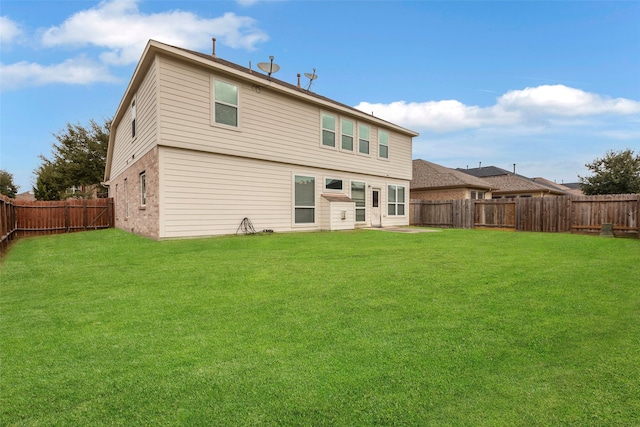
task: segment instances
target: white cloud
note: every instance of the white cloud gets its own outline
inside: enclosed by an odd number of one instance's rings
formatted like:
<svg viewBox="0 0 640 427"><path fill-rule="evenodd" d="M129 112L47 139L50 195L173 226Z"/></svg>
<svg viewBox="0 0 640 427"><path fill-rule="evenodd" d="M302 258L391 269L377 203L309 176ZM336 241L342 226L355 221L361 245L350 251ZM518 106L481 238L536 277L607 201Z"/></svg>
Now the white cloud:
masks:
<svg viewBox="0 0 640 427"><path fill-rule="evenodd" d="M640 114L640 102L622 98L613 99L562 85L544 86L510 91L497 98L495 105L487 107L469 106L455 100L431 101L419 103L394 102L387 104L361 102L355 108L412 129L442 133L490 127L507 128L526 127L529 131L533 129L543 129L549 126L570 125L586 118L601 115L631 115Z"/></svg>
<svg viewBox="0 0 640 427"><path fill-rule="evenodd" d="M498 104L507 111L515 110L525 112L548 115L569 116L581 116L605 114L632 114L640 112L640 102L621 98L613 99L562 85L545 85L532 88L510 91L498 98Z"/></svg>
<svg viewBox="0 0 640 427"><path fill-rule="evenodd" d="M20 25L13 21L9 18L5 16L0 16L0 44L3 48L12 43L19 37L24 33Z"/></svg>
<svg viewBox="0 0 640 427"><path fill-rule="evenodd" d="M254 49L257 44L268 40L268 36L256 26L255 20L249 17L238 16L233 13L226 13L220 17L208 19L202 18L192 13L178 10L148 14L141 13L137 7L138 0L114 0L101 2L97 7L77 12L60 25L44 30L42 37L43 44L48 47L61 46L96 46L109 50L101 55L101 59L108 63L122 65L134 63L138 60L148 40L153 39L170 44L193 49L206 48L210 46L210 37L216 37L220 43L233 48Z"/></svg>
<svg viewBox="0 0 640 427"><path fill-rule="evenodd" d="M88 84L98 82L113 82L117 79L110 75L106 67L84 57L69 59L60 64L48 65L43 65L35 63L23 62L8 65L0 64L0 78L3 90L14 89L25 86L39 86L52 83L77 84Z"/></svg>

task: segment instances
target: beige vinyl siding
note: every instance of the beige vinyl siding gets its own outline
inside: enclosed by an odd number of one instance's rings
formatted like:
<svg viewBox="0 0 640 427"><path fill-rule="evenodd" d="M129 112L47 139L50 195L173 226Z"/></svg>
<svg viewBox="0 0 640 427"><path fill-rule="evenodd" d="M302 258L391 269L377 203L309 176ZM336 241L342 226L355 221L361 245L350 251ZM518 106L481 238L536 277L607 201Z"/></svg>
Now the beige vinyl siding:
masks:
<svg viewBox="0 0 640 427"><path fill-rule="evenodd" d="M386 184L406 186L408 194L409 182L405 180L393 180L377 178L364 175L343 173L333 170L291 166L287 164L166 147L160 147L159 163L160 173L160 238L192 237L235 233L243 218L249 217L257 231L270 228L277 232L321 230L330 220L322 217L321 196L324 190L324 177L329 176L344 179L344 194L349 196L350 180L363 181L368 184L382 189L381 208L386 208ZM316 181L316 222L310 225L293 225L293 181L295 175L314 176ZM383 225L408 225L409 217L386 218L383 210ZM369 222L371 202L370 187L367 191L367 226ZM350 212L348 217L353 218L354 213Z"/></svg>
<svg viewBox="0 0 640 427"><path fill-rule="evenodd" d="M345 116L275 92L267 86L259 88L227 75L213 75L209 69L190 66L166 57L159 57L159 113L162 126L159 137L162 145L274 161L296 165L323 168L404 179L411 179L411 138L389 129L389 160L380 161L376 156L361 156L335 149L321 148L321 111L353 120L355 125L361 122L366 123L371 129L371 152L377 152L377 124L366 121L365 117ZM239 129L231 129L211 125L211 76L239 86Z"/></svg>
<svg viewBox="0 0 640 427"><path fill-rule="evenodd" d="M132 139L131 126L131 103L129 102L125 114L115 130L115 141L111 169L111 178L116 177L124 171L130 164L134 163L152 149L156 145L157 129L156 67L156 61L151 66L135 96L136 104L136 136Z"/></svg>
<svg viewBox="0 0 640 427"><path fill-rule="evenodd" d="M258 230L269 228L278 231L287 231L291 229L292 206L291 201L291 172L279 165L259 161L186 150L162 147L160 159L162 198L162 205L160 221L160 237L164 238L229 234L235 233L243 218L248 217Z"/></svg>

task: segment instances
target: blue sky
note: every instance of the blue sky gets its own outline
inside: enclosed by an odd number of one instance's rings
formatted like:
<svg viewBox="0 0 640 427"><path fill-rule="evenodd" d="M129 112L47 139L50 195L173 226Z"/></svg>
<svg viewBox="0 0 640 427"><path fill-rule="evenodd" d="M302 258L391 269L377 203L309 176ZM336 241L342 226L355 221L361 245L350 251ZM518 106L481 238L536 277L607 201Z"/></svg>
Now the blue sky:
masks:
<svg viewBox="0 0 640 427"><path fill-rule="evenodd" d="M526 175L571 183L590 173L583 165L611 150L640 150L640 1L567 2L295 1L137 1L133 0L81 1L0 1L0 7L0 167L12 173L21 191L30 190L35 180L32 172L40 163L38 155L50 156L54 135L64 129L67 122L87 125L91 118L101 123L115 112L145 44L150 38L210 54L212 37L217 37L217 56L242 65L265 63L272 54L281 68L275 77L296 84L296 74L315 71L318 76L311 90L421 133L414 141L413 156L454 168L494 165Z"/></svg>

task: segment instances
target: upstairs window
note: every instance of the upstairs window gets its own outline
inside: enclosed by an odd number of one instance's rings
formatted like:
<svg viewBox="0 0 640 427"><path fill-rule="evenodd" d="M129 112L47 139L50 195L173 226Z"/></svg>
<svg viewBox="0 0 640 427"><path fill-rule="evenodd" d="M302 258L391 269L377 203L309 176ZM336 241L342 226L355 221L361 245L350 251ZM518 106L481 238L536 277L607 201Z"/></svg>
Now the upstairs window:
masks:
<svg viewBox="0 0 640 427"><path fill-rule="evenodd" d="M349 151L354 151L354 124L351 120L342 119L341 124L342 133L341 140L341 146L342 150Z"/></svg>
<svg viewBox="0 0 640 427"><path fill-rule="evenodd" d="M131 107L131 121L132 137L133 139L136 135L136 103L135 98L132 102Z"/></svg>
<svg viewBox="0 0 640 427"><path fill-rule="evenodd" d="M322 116L322 145L329 147L335 147L336 142L336 120L335 116L323 113Z"/></svg>
<svg viewBox="0 0 640 427"><path fill-rule="evenodd" d="M358 152L362 154L369 154L370 136L370 130L368 126L360 124L358 127L359 140L358 147Z"/></svg>
<svg viewBox="0 0 640 427"><path fill-rule="evenodd" d="M214 106L214 120L216 124L219 124L234 127L238 127L238 86L217 80L214 80L214 97L215 101Z"/></svg>
<svg viewBox="0 0 640 427"><path fill-rule="evenodd" d="M379 151L378 155L381 159L382 158L388 159L389 153L389 135L386 131L380 130L378 134L378 143Z"/></svg>
<svg viewBox="0 0 640 427"><path fill-rule="evenodd" d="M405 215L405 186L388 185L388 216L401 216Z"/></svg>

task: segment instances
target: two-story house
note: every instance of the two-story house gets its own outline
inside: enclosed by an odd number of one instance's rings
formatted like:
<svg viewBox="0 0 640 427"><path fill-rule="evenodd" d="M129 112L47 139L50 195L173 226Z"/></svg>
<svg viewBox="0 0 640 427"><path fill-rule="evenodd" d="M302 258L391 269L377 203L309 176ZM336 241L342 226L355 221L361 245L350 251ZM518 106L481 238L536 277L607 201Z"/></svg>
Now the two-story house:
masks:
<svg viewBox="0 0 640 427"><path fill-rule="evenodd" d="M412 139L416 133L304 89L273 77L209 55L153 41L148 43L113 119L108 150L105 180L109 187L109 195L115 199L116 227L156 239L234 234L245 217L250 219L256 230L270 229L277 232L329 230L409 225L409 185L412 175Z"/></svg>

